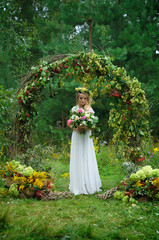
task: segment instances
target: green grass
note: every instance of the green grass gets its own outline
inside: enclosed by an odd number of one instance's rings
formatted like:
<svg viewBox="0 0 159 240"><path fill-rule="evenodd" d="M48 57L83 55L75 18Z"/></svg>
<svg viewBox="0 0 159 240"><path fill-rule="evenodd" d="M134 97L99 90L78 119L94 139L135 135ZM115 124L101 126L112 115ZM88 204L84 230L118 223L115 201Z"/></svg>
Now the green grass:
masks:
<svg viewBox="0 0 159 240"><path fill-rule="evenodd" d="M136 206L128 203L112 199L106 200L99 200L96 193L93 195L84 195L74 196L70 199L63 199L55 201L39 201L35 199L20 199L5 197L0 197L0 239L15 240L46 240L59 239L63 240L68 239L75 240L86 239L107 240L111 239L132 240L155 240L159 239L159 226L158 222L159 216L159 206L158 202L139 203ZM125 175L125 172L120 163L113 154L112 149L106 148L97 155L99 170L102 182L102 188L103 192L118 185ZM62 174L69 172L69 162L64 159L64 156L63 159L49 160L55 179L55 187L57 191L68 191L69 179L62 177Z"/></svg>

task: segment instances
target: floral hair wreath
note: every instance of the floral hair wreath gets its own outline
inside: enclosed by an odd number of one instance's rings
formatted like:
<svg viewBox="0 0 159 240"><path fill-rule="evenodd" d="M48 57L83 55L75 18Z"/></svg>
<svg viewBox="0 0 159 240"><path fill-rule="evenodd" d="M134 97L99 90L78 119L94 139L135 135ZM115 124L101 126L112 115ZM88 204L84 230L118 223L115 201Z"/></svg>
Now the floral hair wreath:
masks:
<svg viewBox="0 0 159 240"><path fill-rule="evenodd" d="M75 88L75 91L81 93L86 93L90 95L91 96L92 96L92 92L86 88L81 88L83 87L79 88Z"/></svg>

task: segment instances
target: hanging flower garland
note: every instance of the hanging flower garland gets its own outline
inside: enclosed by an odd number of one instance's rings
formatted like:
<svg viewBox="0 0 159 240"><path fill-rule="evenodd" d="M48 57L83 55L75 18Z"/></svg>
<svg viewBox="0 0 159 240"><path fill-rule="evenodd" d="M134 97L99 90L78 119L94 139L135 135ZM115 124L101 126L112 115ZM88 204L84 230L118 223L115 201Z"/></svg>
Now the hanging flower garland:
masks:
<svg viewBox="0 0 159 240"><path fill-rule="evenodd" d="M113 130L114 135L111 143L119 145L119 153L121 150L122 156L129 158L135 162L142 157L141 148L142 141L149 136L149 131L148 127L149 123L149 114L148 105L145 97L145 93L141 88L141 83L135 78L131 79L124 68L118 67L112 64L110 57L106 56L106 57L98 55L94 53L81 53L77 55L70 55L60 60L48 64L48 63L44 61L40 63L40 66L36 67L32 67L33 74L31 80L25 84L25 86L19 91L18 96L19 108L17 116L17 124L19 132L19 138L18 140L21 144L21 148L25 151L29 143L29 139L32 123L32 119L36 117L37 112L36 107L36 103L42 100L42 90L46 85L51 83L53 89L60 88L73 81L79 86L84 86L92 91L93 97L97 97L100 94L109 96L112 101L110 102L111 108L109 115L109 125ZM124 144L120 150L121 142Z"/></svg>

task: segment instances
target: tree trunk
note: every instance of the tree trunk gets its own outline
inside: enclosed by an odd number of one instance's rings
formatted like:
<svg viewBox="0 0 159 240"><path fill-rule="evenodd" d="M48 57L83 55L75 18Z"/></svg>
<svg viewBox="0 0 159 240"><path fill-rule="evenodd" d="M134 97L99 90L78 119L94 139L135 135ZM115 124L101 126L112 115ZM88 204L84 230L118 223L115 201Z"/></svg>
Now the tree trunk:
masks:
<svg viewBox="0 0 159 240"><path fill-rule="evenodd" d="M118 0L118 9L120 9L120 6L121 0Z"/></svg>
<svg viewBox="0 0 159 240"><path fill-rule="evenodd" d="M68 119L68 111L66 111L66 123ZM68 130L68 125L67 128Z"/></svg>
<svg viewBox="0 0 159 240"><path fill-rule="evenodd" d="M62 128L64 128L64 123L65 122L64 115L64 110L62 110Z"/></svg>
<svg viewBox="0 0 159 240"><path fill-rule="evenodd" d="M89 21L89 51L92 52L92 19L87 20Z"/></svg>

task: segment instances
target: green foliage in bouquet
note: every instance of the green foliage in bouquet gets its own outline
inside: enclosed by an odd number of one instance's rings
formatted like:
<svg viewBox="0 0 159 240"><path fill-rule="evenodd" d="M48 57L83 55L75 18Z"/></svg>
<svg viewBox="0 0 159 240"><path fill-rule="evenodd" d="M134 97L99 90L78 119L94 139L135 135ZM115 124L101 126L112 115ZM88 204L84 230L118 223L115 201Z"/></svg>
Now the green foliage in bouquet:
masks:
<svg viewBox="0 0 159 240"><path fill-rule="evenodd" d="M80 53L76 55L69 55L62 59L50 63L43 60L38 67L32 67L32 73L28 81L26 81L19 91L18 96L19 108L17 118L17 129L19 129L19 136L18 140L22 149L25 151L30 142L29 138L32 126L32 120L36 118L37 112L36 103L42 99L42 91L47 84L50 84L55 97L58 89L64 87L70 92L71 86L78 87L83 87L90 89L94 98L102 96L109 97L111 101L110 102L111 109L109 115L109 125L113 132L113 136L112 143L118 145L124 144L121 151L122 157L130 158L131 161L136 162L142 157L142 151L141 147L144 140L149 137L149 112L144 90L142 90L140 82L135 78L131 79L125 69L113 65L111 61L113 59L107 56L98 55L93 52L91 53Z"/></svg>
<svg viewBox="0 0 159 240"><path fill-rule="evenodd" d="M143 167L135 173L132 173L129 178L123 180L121 189L123 191L118 191L114 194L114 198L119 199L120 199L123 201L128 201L136 203L134 202L136 201L132 199L136 199L137 200L141 198L145 198L148 200L159 199L159 169L152 169L152 167L150 166L145 166Z"/></svg>

